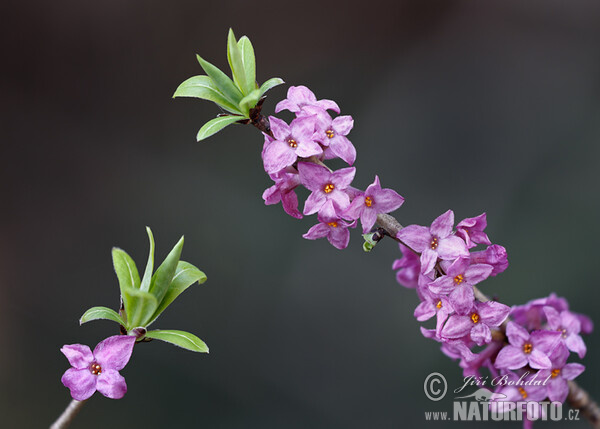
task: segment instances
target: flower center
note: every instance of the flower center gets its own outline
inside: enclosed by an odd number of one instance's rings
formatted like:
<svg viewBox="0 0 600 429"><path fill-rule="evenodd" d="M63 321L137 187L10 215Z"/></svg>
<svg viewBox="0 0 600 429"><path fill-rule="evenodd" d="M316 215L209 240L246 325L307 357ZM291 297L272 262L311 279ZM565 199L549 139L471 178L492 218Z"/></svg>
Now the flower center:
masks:
<svg viewBox="0 0 600 429"><path fill-rule="evenodd" d="M567 330L563 328L559 328L558 331L562 333L562 338L565 339L569 336L568 335Z"/></svg>
<svg viewBox="0 0 600 429"><path fill-rule="evenodd" d="M90 371L93 375L97 375L101 374L102 370L101 366L97 363L93 363L90 367Z"/></svg>
<svg viewBox="0 0 600 429"><path fill-rule="evenodd" d="M440 300L439 299L436 305L436 308L439 309L441 309L442 305L442 301Z"/></svg>
<svg viewBox="0 0 600 429"><path fill-rule="evenodd" d="M330 139L334 137L335 136L335 132L331 129L328 129L325 133L328 138Z"/></svg>
<svg viewBox="0 0 600 429"><path fill-rule="evenodd" d="M431 249L434 250L438 247L438 239L434 237L431 242L430 245Z"/></svg>
<svg viewBox="0 0 600 429"><path fill-rule="evenodd" d="M454 278L454 281L457 285L462 283L464 281L464 277L461 273Z"/></svg>
<svg viewBox="0 0 600 429"><path fill-rule="evenodd" d="M480 318L480 316L476 313L472 313L471 318L471 319L474 324L477 324L479 322Z"/></svg>
<svg viewBox="0 0 600 429"><path fill-rule="evenodd" d="M330 222L326 224L331 227L336 228L338 227L338 223L336 221L332 221L334 222Z"/></svg>
<svg viewBox="0 0 600 429"><path fill-rule="evenodd" d="M288 143L291 148L295 148L297 147L297 143L294 139L290 138L288 141Z"/></svg>
<svg viewBox="0 0 600 429"><path fill-rule="evenodd" d="M367 207L371 207L373 203L373 201L372 197L367 196L366 198L365 196L365 204Z"/></svg>
<svg viewBox="0 0 600 429"><path fill-rule="evenodd" d="M325 185L324 190L325 193L329 193L333 191L335 188L335 187L332 183L328 183L330 184Z"/></svg>
<svg viewBox="0 0 600 429"><path fill-rule="evenodd" d="M561 370L557 368L551 371L551 377L554 378L558 376L560 374Z"/></svg>
<svg viewBox="0 0 600 429"><path fill-rule="evenodd" d="M530 354L532 351L533 347L531 343L527 343L523 344L523 352L526 354Z"/></svg>
<svg viewBox="0 0 600 429"><path fill-rule="evenodd" d="M529 396L528 395L524 388L523 387L519 387L518 390L524 400L525 399Z"/></svg>

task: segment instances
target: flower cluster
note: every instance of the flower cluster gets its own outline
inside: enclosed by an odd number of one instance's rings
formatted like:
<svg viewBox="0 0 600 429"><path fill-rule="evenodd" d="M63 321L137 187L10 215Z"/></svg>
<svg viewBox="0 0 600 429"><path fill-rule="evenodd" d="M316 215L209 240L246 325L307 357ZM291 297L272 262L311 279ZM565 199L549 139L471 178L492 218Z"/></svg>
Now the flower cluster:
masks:
<svg viewBox="0 0 600 429"><path fill-rule="evenodd" d="M578 363L567 363L571 351L583 358L587 349L580 335L590 333L593 327L590 318L569 311L567 300L552 295L512 308L499 302L476 299L474 286L489 277L503 272L509 265L504 247L492 243L484 231L487 225L486 214L460 221L454 231L454 214L450 210L437 218L430 227L411 225L400 230L397 235L403 257L394 262L393 269L397 270L397 281L403 286L416 289L421 302L413 312L418 321L426 321L436 316L435 329L421 328L423 335L441 343L442 351L451 358L459 360L465 376L480 376L481 368L487 368L494 377L503 377L507 380L520 380L521 383L507 383L497 386L497 401L538 401L546 400L565 402L569 391L568 382L583 372L584 366ZM535 408L538 412L528 418L537 419L544 410ZM485 250L476 250L477 245L486 245Z"/></svg>
<svg viewBox="0 0 600 429"><path fill-rule="evenodd" d="M356 150L347 137L353 126L352 116L340 115L339 106L332 100L318 100L310 90L303 86L292 87L288 91L287 98L277 104L275 111L289 110L297 116L289 125L281 119L271 116L269 120L272 136L265 134L265 142L262 155L265 170L275 183L262 194L267 205L281 203L286 213L295 218L302 218L295 189L301 185L311 192L304 204L303 215L317 214L318 224L313 226L303 237L309 239L327 238L332 245L339 249L347 247L349 240L349 228L354 228L359 218L365 234L373 228L378 214L391 212L403 205L404 199L395 190L382 188L378 177L363 191L350 186L357 170L352 166L356 158ZM350 166L332 171L322 161L336 158L342 160ZM338 116L332 118L328 111L336 112Z"/></svg>

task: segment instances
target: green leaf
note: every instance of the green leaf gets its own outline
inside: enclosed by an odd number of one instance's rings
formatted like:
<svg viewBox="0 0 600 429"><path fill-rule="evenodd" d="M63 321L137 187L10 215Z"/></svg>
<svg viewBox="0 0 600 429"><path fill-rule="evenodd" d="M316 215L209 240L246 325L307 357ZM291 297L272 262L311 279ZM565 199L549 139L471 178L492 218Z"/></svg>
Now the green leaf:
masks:
<svg viewBox="0 0 600 429"><path fill-rule="evenodd" d="M130 305L125 307L127 318L126 328L129 330L136 327L145 327L152 319L152 317L158 306L158 302L155 296L148 292L137 289L125 287L123 293L125 298L124 302Z"/></svg>
<svg viewBox="0 0 600 429"><path fill-rule="evenodd" d="M232 29L230 27L228 35L227 54L229 63L235 83L244 95L248 95L246 80L246 76L244 66L242 59L241 52L236 40Z"/></svg>
<svg viewBox="0 0 600 429"><path fill-rule="evenodd" d="M246 93L249 94L254 90L257 89L256 76L256 67L254 50L252 44L247 36L243 36L238 42L238 47L241 53L241 58L243 63L243 67L245 72L246 84Z"/></svg>
<svg viewBox="0 0 600 429"><path fill-rule="evenodd" d="M147 292L149 291L152 276L154 260L154 255L155 245L153 235L151 229L147 226L146 229L149 239L150 246L148 259L145 271L140 286L140 290Z"/></svg>
<svg viewBox="0 0 600 429"><path fill-rule="evenodd" d="M263 96L266 92L275 87L284 83L284 81L280 78L272 78L264 82L260 88L260 93L259 98Z"/></svg>
<svg viewBox="0 0 600 429"><path fill-rule="evenodd" d="M158 303L160 304L172 281L180 258L184 242L184 237L182 237L176 244L160 266L158 268L152 277L150 289L149 291L156 297Z"/></svg>
<svg viewBox="0 0 600 429"><path fill-rule="evenodd" d="M181 83L172 97L192 97L212 101L222 108L232 113L242 114L242 113L237 106L227 100L223 94L219 90L211 78L207 76L202 75L200 76L194 76Z"/></svg>
<svg viewBox="0 0 600 429"><path fill-rule="evenodd" d="M221 116L223 117L218 117L208 122L202 126L197 135L197 141L200 141L209 137L218 132L229 125L238 121L245 118L240 116Z"/></svg>
<svg viewBox="0 0 600 429"><path fill-rule="evenodd" d="M254 90L240 101L240 107L243 111L246 116L247 117L248 117L250 109L255 107L260 97L260 91L257 89Z"/></svg>
<svg viewBox="0 0 600 429"><path fill-rule="evenodd" d="M126 286L136 288L136 289L140 287L140 277L135 263L131 257L123 250L115 247L112 250L113 265L119 281L120 286Z"/></svg>
<svg viewBox="0 0 600 429"><path fill-rule="evenodd" d="M156 339L167 342L192 351L207 353L209 352L207 345L200 339L196 336L188 332L175 330L153 330L146 333L145 337Z"/></svg>
<svg viewBox="0 0 600 429"><path fill-rule="evenodd" d="M170 285L162 301L156 311L153 317L153 321L156 320L165 309L184 291L190 286L196 282L200 284L204 283L207 279L206 275L201 271L190 263L183 261L179 261L177 268Z"/></svg>
<svg viewBox="0 0 600 429"><path fill-rule="evenodd" d="M203 59L197 54L197 58L201 66L205 72L213 81L221 93L231 102L236 106L243 97L243 95L228 76L215 66Z"/></svg>
<svg viewBox="0 0 600 429"><path fill-rule="evenodd" d="M85 312L80 319L80 325L88 322L94 320L102 319L109 320L119 323L121 325L125 326L125 324L117 312L109 308L103 307L92 307Z"/></svg>

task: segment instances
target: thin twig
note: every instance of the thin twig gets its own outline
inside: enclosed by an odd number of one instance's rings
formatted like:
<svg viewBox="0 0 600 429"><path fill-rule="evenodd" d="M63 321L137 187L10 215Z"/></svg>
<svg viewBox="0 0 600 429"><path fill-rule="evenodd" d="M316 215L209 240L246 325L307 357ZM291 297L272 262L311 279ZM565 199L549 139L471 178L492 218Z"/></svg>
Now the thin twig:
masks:
<svg viewBox="0 0 600 429"><path fill-rule="evenodd" d="M74 418L78 413L87 400L83 401L78 401L73 399L64 411L54 423L50 427L50 429L62 429L67 428Z"/></svg>

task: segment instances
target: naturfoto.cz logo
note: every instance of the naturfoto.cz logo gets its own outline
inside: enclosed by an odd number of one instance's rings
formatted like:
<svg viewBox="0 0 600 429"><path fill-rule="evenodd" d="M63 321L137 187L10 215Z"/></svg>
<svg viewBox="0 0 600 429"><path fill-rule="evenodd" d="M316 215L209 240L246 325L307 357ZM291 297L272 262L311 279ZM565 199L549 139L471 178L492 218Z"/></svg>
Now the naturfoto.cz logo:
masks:
<svg viewBox="0 0 600 429"><path fill-rule="evenodd" d="M515 380L505 376L499 376L492 379L471 376L465 377L460 387L453 390L456 395L460 393L464 395L454 397L452 413L445 411L425 411L425 420L442 421L502 421L545 420L557 421L566 420L579 420L579 410L570 409L565 415L563 411L563 403L557 402L527 400L527 387L532 386L545 386L549 379L539 380L525 375ZM426 376L424 383L424 393L429 400L437 402L444 398L448 390L448 384L444 376L437 371ZM515 388L523 400L511 401L503 391L508 391ZM466 394L465 389L472 386L480 387L470 394ZM489 386L496 388L494 392L483 386Z"/></svg>

